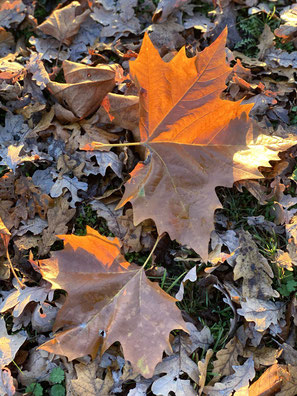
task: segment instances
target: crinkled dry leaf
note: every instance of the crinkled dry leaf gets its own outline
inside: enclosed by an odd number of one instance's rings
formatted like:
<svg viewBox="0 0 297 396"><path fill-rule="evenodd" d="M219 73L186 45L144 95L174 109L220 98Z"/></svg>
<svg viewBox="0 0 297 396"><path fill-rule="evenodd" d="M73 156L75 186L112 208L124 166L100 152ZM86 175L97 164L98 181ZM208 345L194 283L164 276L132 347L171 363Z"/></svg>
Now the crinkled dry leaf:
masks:
<svg viewBox="0 0 297 396"><path fill-rule="evenodd" d="M172 349L169 342L169 332L174 329L183 329L187 331L180 312L175 304L176 300L167 294L155 283L148 280L145 275L143 268L126 262L120 253L120 244L117 238L112 241L102 236L96 231L87 226L87 235L82 237L71 235L59 235L66 243L65 249L53 253L52 258L39 261L43 278L52 283L52 289L65 289L68 293L65 304L59 312L54 327L54 331L63 328L62 332L58 333L54 339L43 344L41 348L57 354L65 355L71 360L89 354L94 358L101 344L101 355L117 340L121 343L126 360L130 361L134 369L146 377L152 376L155 366L162 358L163 351Z"/></svg>
<svg viewBox="0 0 297 396"><path fill-rule="evenodd" d="M278 364L274 364L266 370L260 377L260 378L251 385L248 390L248 396L273 396L280 390L284 380L289 380L289 375L287 370L287 366Z"/></svg>
<svg viewBox="0 0 297 396"><path fill-rule="evenodd" d="M234 373L233 365L234 366L239 364L238 360L238 356L243 356L243 347L237 337L233 337L226 345L224 349L219 350L216 354L216 359L213 363L213 368L212 373L215 375L214 380L217 381L223 376L228 376Z"/></svg>
<svg viewBox="0 0 297 396"><path fill-rule="evenodd" d="M297 392L297 366L288 365L289 376L288 380L286 375L284 375L283 380L283 384L281 388L280 392L277 393L276 396L296 396Z"/></svg>
<svg viewBox="0 0 297 396"><path fill-rule="evenodd" d="M77 379L71 379L71 387L73 388L74 396L96 396L100 395L109 394L109 385L106 390L106 387L103 380L96 377L96 373L98 365L95 361L86 365L82 363L75 365L75 369L77 374Z"/></svg>
<svg viewBox="0 0 297 396"><path fill-rule="evenodd" d="M198 384L199 386L199 391L198 395L200 396L202 394L206 379L207 374L207 370L208 366L210 360L213 355L213 353L212 349L208 349L205 358L198 362L199 380Z"/></svg>
<svg viewBox="0 0 297 396"><path fill-rule="evenodd" d="M0 370L0 395L7 396L11 396L15 395L15 391L16 391L15 387L13 384L13 378L9 369L7 368L3 368L1 369Z"/></svg>
<svg viewBox="0 0 297 396"><path fill-rule="evenodd" d="M2 0L0 3L0 26L9 28L14 24L18 24L22 22L25 17L25 13L26 7L22 1L23 0Z"/></svg>
<svg viewBox="0 0 297 396"><path fill-rule="evenodd" d="M237 310L238 314L245 317L245 320L255 322L255 330L262 332L269 328L271 324L277 325L279 320L283 314L283 310L280 308L284 305L280 303L275 303L271 301L266 301L254 298L246 298L246 302L242 301L241 304L241 308Z"/></svg>
<svg viewBox="0 0 297 396"><path fill-rule="evenodd" d="M234 374L226 377L219 383L218 381L213 387L207 386L203 389L205 394L211 396L230 396L235 391L239 392L234 395L243 396L248 394L246 388L248 387L249 383L255 376L254 363L252 358L250 358L241 366L233 366Z"/></svg>
<svg viewBox="0 0 297 396"><path fill-rule="evenodd" d="M176 293L175 298L180 301L183 299L184 293L184 286L187 281L195 282L197 279L197 269L195 265L191 270L189 270L182 280L180 286L179 291Z"/></svg>
<svg viewBox="0 0 297 396"><path fill-rule="evenodd" d="M78 14L81 9L81 4L77 1L73 1L68 5L60 9L54 11L42 24L37 27L44 33L50 35L54 37L61 42L69 46L71 43L75 35L78 33L80 26L90 13L90 10L85 10L82 14Z"/></svg>
<svg viewBox="0 0 297 396"><path fill-rule="evenodd" d="M287 39L296 34L297 30L297 4L293 4L289 7L286 7L280 14L280 18L285 21L285 24L282 24L279 28L275 29L274 33L275 35L284 39Z"/></svg>
<svg viewBox="0 0 297 396"><path fill-rule="evenodd" d="M179 377L184 373L188 374L188 375L194 382L199 383L199 374L197 365L187 354L183 347L181 348L180 353L167 357L160 363L156 367L154 375L165 373L167 374L158 379L153 382L152 387L152 392L156 395L167 395L173 392L177 396L195 396L196 394L189 380L183 379Z"/></svg>
<svg viewBox="0 0 297 396"><path fill-rule="evenodd" d="M115 85L116 71L119 67L117 64L107 65L99 64L94 67L68 61L63 61L63 67L64 75L66 83L60 83L51 81L47 85L47 87L65 109L71 111L77 118L85 118L93 112L97 110L106 94L113 89Z"/></svg>
<svg viewBox="0 0 297 396"><path fill-rule="evenodd" d="M261 255L256 244L253 240L251 235L246 231L242 231L239 236L239 241L240 245L236 259L236 264L234 268L234 279L235 281L243 277L242 290L242 296L245 298L255 298L264 299L272 297L279 297L279 293L271 288L272 280L274 276L273 272L268 262L265 257Z"/></svg>
<svg viewBox="0 0 297 396"><path fill-rule="evenodd" d="M9 147L2 149L0 149L0 152L2 159L0 163L6 165L15 172L15 171L19 164L20 164L26 161L33 161L39 158L38 155L28 156L27 155L21 156L20 154L24 146L24 145L15 146L11 145Z"/></svg>
<svg viewBox="0 0 297 396"><path fill-rule="evenodd" d="M253 357L255 365L255 369L258 369L262 367L260 366L271 366L277 363L277 358L281 355L282 351L279 349L264 346L262 347L248 347L244 349L242 356L247 358L251 356Z"/></svg>
<svg viewBox="0 0 297 396"><path fill-rule="evenodd" d="M61 196L65 191L64 189L68 190L70 192L71 196L70 206L71 208L75 208L76 203L82 201L82 198L78 197L78 190L86 191L88 188L88 184L84 182L79 181L75 175L72 179L67 175L63 175L63 177L62 178L58 177L54 184L51 188L50 193L51 197L56 198Z"/></svg>
<svg viewBox="0 0 297 396"><path fill-rule="evenodd" d="M5 312L13 307L13 316L17 317L21 315L25 307L31 302L44 302L50 292L51 286L49 283L45 283L43 286L39 286L33 287L26 286L22 289L16 285L17 290L14 291L8 295L5 299L0 305L0 313Z"/></svg>
<svg viewBox="0 0 297 396"><path fill-rule="evenodd" d="M27 336L19 333L11 335L8 335L4 318L0 316L0 343L1 347L0 354L0 369L9 364L14 358L16 354L21 346L25 341Z"/></svg>
<svg viewBox="0 0 297 396"><path fill-rule="evenodd" d="M263 177L258 170L258 166L270 166L268 161L278 159L278 152L295 144L295 138L284 141L281 139L257 134L248 115L252 105L242 105L238 102L233 102L220 99L221 92L225 87L225 81L231 69L227 65L225 59L225 42L226 30L213 44L193 58L187 58L183 48L168 64L163 61L146 34L137 60L130 62L130 71L140 90L140 129L141 143L150 151L149 162L138 164L131 174L131 178L126 185L125 193L119 207L129 201L133 204L135 225L148 218L155 220L159 235L167 231L171 238L190 246L207 259L209 237L213 224L214 210L221 206L215 191L217 185L231 187L236 180Z"/></svg>

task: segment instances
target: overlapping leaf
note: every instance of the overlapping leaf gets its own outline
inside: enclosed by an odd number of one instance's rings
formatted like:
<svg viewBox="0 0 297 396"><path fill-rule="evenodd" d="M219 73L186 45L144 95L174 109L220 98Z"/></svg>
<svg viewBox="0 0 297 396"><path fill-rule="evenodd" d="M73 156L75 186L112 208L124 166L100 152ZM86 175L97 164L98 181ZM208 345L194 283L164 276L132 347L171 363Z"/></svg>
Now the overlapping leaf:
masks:
<svg viewBox="0 0 297 396"><path fill-rule="evenodd" d="M66 355L70 360L89 354L94 358L101 344L101 354L115 342L119 341L122 346L125 358L130 361L134 369L146 377L152 376L156 364L162 360L163 350L170 350L169 333L174 329L186 329L179 310L175 305L176 300L164 292L157 284L150 281L146 278L143 268L127 263L120 253L120 244L117 238L112 241L102 236L88 226L86 236L64 235L60 236L66 243L65 250L52 253L52 258L39 261L43 278L52 283L53 289L63 289L69 292L65 303L59 312L53 330L64 329L53 339L42 345L42 349L58 354Z"/></svg>
<svg viewBox="0 0 297 396"><path fill-rule="evenodd" d="M148 218L155 221L159 233L168 232L171 237L194 248L203 258L207 258L209 237L213 224L214 210L221 206L215 191L216 186L232 187L234 180L260 178L259 166L270 166L269 161L278 159L278 151L286 149L296 143L295 138L285 140L256 133L248 114L252 106L220 99L221 94L225 87L225 81L231 69L227 65L225 59L225 50L226 30L215 42L193 58L187 58L184 47L168 64L163 61L146 34L137 60L130 63L130 71L140 90L140 128L141 144L148 148L150 160L138 164L131 174L131 178L126 185L126 191L119 206L123 206L128 200L133 204L135 225Z"/></svg>

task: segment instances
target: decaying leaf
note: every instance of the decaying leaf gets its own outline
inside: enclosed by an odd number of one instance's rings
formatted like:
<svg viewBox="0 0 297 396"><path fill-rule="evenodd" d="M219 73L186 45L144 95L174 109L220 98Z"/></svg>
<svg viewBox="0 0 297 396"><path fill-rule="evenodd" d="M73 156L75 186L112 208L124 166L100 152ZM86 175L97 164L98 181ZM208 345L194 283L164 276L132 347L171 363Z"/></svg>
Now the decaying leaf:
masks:
<svg viewBox="0 0 297 396"><path fill-rule="evenodd" d="M265 299L272 297L278 297L279 293L271 288L273 276L274 278L273 272L268 262L265 257L261 255L256 244L253 240L251 235L246 231L241 231L239 238L240 245L236 259L236 264L234 268L234 281L243 278L242 289L242 297Z"/></svg>
<svg viewBox="0 0 297 396"><path fill-rule="evenodd" d="M64 107L72 112L77 118L85 118L93 112L98 109L102 100L108 92L112 90L115 85L116 71L119 67L117 64L107 65L99 64L95 67L90 66L68 61L63 61L63 67L64 75L66 83L60 83L51 81L47 85L48 88L60 103Z"/></svg>
<svg viewBox="0 0 297 396"><path fill-rule="evenodd" d="M85 10L83 13L79 14L81 7L80 3L78 1L74 1L61 9L56 10L40 25L38 27L42 32L54 37L62 43L70 45L74 37L78 32L81 24L87 17L90 13L90 10Z"/></svg>
<svg viewBox="0 0 297 396"><path fill-rule="evenodd" d="M234 374L224 378L221 382L217 382L213 387L207 386L204 389L204 394L212 396L230 396L234 391L238 391L234 394L242 396L249 394L247 389L249 385L249 381L253 379L255 375L254 364L253 359L249 358L242 366L233 366Z"/></svg>
<svg viewBox="0 0 297 396"><path fill-rule="evenodd" d="M288 365L289 377L288 379L287 376L283 376L283 384L281 388L280 392L277 393L276 396L296 396L297 390L297 366Z"/></svg>
<svg viewBox="0 0 297 396"><path fill-rule="evenodd" d="M233 337L226 345L224 349L219 350L216 355L216 359L213 363L213 370L212 372L215 376L215 380L217 381L223 376L228 376L234 373L233 367L239 364L238 360L238 356L242 356L243 352L243 347L237 337Z"/></svg>
<svg viewBox="0 0 297 396"><path fill-rule="evenodd" d="M27 336L19 333L11 335L8 335L4 318L0 316L0 343L1 347L0 354L0 369L9 364L14 358L16 354L21 346L26 340Z"/></svg>
<svg viewBox="0 0 297 396"><path fill-rule="evenodd" d="M180 378L181 373L187 373L190 378L198 384L199 380L198 368L193 360L189 358L183 347L180 352L180 353L166 357L162 362L157 365L154 373L155 375L165 373L167 374L158 379L153 382L152 387L152 392L156 395L169 395L171 391L177 396L185 396L183 395L195 396L196 394L189 380L185 380Z"/></svg>
<svg viewBox="0 0 297 396"><path fill-rule="evenodd" d="M133 205L135 225L148 218L155 220L159 235L167 231L171 238L189 245L205 259L207 258L209 237L213 224L214 210L221 206L215 192L215 187L219 185L231 187L236 180L262 178L261 174L258 170L258 166L269 166L269 160L278 160L278 151L286 149L295 144L295 138L285 140L257 134L248 115L252 105L242 105L238 102L233 102L220 99L220 95L225 86L225 81L231 69L227 65L225 59L225 42L227 33L225 30L215 42L193 58L187 58L183 48L168 64L163 61L146 34L138 58L130 64L130 72L140 90L140 130L141 142L150 152L147 162L138 164L131 174L131 178L126 185L125 193L119 205L123 206L129 200Z"/></svg>
<svg viewBox="0 0 297 396"><path fill-rule="evenodd" d="M283 383L285 379L288 380L289 376L287 369L285 365L274 364L266 370L260 377L260 378L251 385L248 390L248 396L273 396L280 390Z"/></svg>
<svg viewBox="0 0 297 396"><path fill-rule="evenodd" d="M277 325L278 321L281 317L283 313L282 307L282 303L275 303L271 301L267 301L261 300L254 298L246 298L246 302L242 301L241 304L241 308L237 310L238 314L245 317L246 320L255 322L255 330L262 332L266 330L271 324Z"/></svg>
<svg viewBox="0 0 297 396"><path fill-rule="evenodd" d="M120 244L117 238L112 241L102 236L98 232L87 226L87 235L82 237L71 235L59 235L66 243L65 249L53 253L52 258L39 261L41 272L44 278L52 283L52 289L63 289L67 291L68 295L65 303L59 312L54 327L54 331L63 328L62 332L58 333L54 339L43 344L41 348L57 354L66 355L70 360L89 354L94 358L101 344L101 354L111 345L118 340L122 344L125 358L130 361L134 369L146 377L152 376L155 366L162 358L162 354L164 350L170 351L169 334L172 329L186 329L179 310L175 305L175 299L166 294L156 283L151 282L146 278L143 268L127 263L120 253Z"/></svg>
<svg viewBox="0 0 297 396"><path fill-rule="evenodd" d="M109 389L106 389L104 382L101 378L96 378L97 363L95 361L86 365L82 363L75 365L75 369L77 374L77 379L71 379L71 386L74 392L74 396L95 396L106 393L107 394L109 393Z"/></svg>

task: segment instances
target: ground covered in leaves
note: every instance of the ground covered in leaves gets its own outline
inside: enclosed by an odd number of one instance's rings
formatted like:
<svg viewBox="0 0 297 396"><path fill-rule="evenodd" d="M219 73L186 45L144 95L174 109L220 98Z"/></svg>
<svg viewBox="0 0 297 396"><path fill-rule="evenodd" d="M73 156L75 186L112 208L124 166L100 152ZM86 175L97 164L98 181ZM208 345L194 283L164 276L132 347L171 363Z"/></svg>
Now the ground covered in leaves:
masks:
<svg viewBox="0 0 297 396"><path fill-rule="evenodd" d="M297 110L296 84L297 66L297 6L290 1L226 0L102 0L58 1L0 0L0 371L0 395L97 395L162 396L297 395L297 354L296 339L297 311L297 164L296 160Z"/></svg>

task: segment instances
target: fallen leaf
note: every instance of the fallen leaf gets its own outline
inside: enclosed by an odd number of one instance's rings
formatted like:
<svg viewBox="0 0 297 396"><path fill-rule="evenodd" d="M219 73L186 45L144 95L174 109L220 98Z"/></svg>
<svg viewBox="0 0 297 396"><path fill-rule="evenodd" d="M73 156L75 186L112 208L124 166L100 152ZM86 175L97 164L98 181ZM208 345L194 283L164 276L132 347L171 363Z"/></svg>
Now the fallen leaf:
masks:
<svg viewBox="0 0 297 396"><path fill-rule="evenodd" d="M225 81L231 69L225 63L225 43L227 30L210 46L193 58L187 58L183 48L168 64L163 61L146 34L137 60L130 62L130 73L140 89L140 144L149 149L150 154L146 163L139 163L131 174L131 178L126 184L126 190L119 207L130 201L133 205L135 225L148 218L155 220L159 235L167 231L171 238L190 246L206 260L208 252L209 235L213 227L213 211L221 205L215 193L215 186L220 185L231 187L236 180L263 177L258 170L258 166L269 166L269 160L278 159L278 151L290 147L295 143L294 139L285 141L267 136L261 135L253 140L252 123L247 114L252 106L220 99L220 95L225 86Z"/></svg>
<svg viewBox="0 0 297 396"><path fill-rule="evenodd" d="M238 391L233 395L240 396L244 396L248 394L247 388L250 382L255 376L254 363L252 358L250 358L241 366L233 366L234 374L226 377L221 382L217 382L213 387L207 386L204 389L204 394L212 396L230 396L234 391ZM243 393L239 392L243 389Z"/></svg>
<svg viewBox="0 0 297 396"><path fill-rule="evenodd" d="M246 231L242 231L239 235L239 243L240 245L237 252L236 263L233 272L235 281L243 277L242 288L242 296L245 298L253 298L266 299L272 297L279 297L279 293L272 289L272 279L274 276L273 272L268 262L265 257L261 255L256 244L253 240L251 235Z"/></svg>
<svg viewBox="0 0 297 396"><path fill-rule="evenodd" d="M238 314L245 317L246 320L255 322L255 330L262 332L269 328L271 324L277 325L278 321L281 317L283 313L281 308L283 304L279 303L275 303L271 301L266 301L254 298L246 298L246 302L242 301L241 304L241 308L237 310Z"/></svg>
<svg viewBox="0 0 297 396"><path fill-rule="evenodd" d="M65 250L53 252L52 258L39 261L40 268L43 278L51 282L53 289L63 289L67 291L68 295L65 303L59 312L54 327L54 331L63 328L62 332L58 333L54 339L43 344L41 348L53 353L65 355L71 360L89 354L94 358L101 344L101 355L117 340L121 343L126 360L130 361L134 369L145 377L151 377L155 366L162 358L162 354L165 349L170 351L169 334L172 329L186 329L179 310L175 305L175 299L166 294L156 283L151 282L146 278L143 268L127 263L120 253L120 244L117 238L112 241L102 236L98 232L87 226L87 235L82 237L71 235L59 235L65 242ZM150 337L143 337L144 330Z"/></svg>
<svg viewBox="0 0 297 396"><path fill-rule="evenodd" d="M18 25L19 24L24 20L26 7L21 0L10 0L4 1L2 0L0 4L0 26L3 27L9 28L14 24Z"/></svg>
<svg viewBox="0 0 297 396"><path fill-rule="evenodd" d="M290 7L286 7L280 14L280 18L286 22L283 24L278 28L273 31L275 35L284 39L288 39L296 34L297 30L297 5L293 3Z"/></svg>
<svg viewBox="0 0 297 396"><path fill-rule="evenodd" d="M216 359L213 363L213 368L212 373L215 375L214 380L217 381L223 376L229 376L234 373L233 366L239 365L238 356L243 356L243 347L237 337L233 337L226 345L223 349L219 350L216 354Z"/></svg>
<svg viewBox="0 0 297 396"><path fill-rule="evenodd" d="M94 67L73 62L67 61L63 61L63 67L64 75L66 83L61 83L50 81L46 86L60 103L64 107L72 112L77 118L85 118L93 112L97 110L106 94L113 89L115 85L116 71L119 67L117 64L107 65L100 64Z"/></svg>
<svg viewBox="0 0 297 396"><path fill-rule="evenodd" d="M24 343L27 338L27 336L19 333L11 335L8 335L4 318L0 316L0 343L1 347L0 356L0 369L1 369L11 363L22 344Z"/></svg>
<svg viewBox="0 0 297 396"><path fill-rule="evenodd" d="M75 208L76 203L82 201L82 198L79 198L77 194L78 194L78 190L86 191L88 188L88 184L84 182L80 182L75 175L72 179L67 175L63 175L61 179L59 176L51 188L50 193L51 197L55 198L59 197L63 194L64 190L65 189L66 189L70 192L71 196L70 206L71 208Z"/></svg>
<svg viewBox="0 0 297 396"><path fill-rule="evenodd" d="M13 383L13 378L9 369L7 368L2 368L0 371L0 394L4 396L11 396L15 395L15 391L16 391L15 387Z"/></svg>
<svg viewBox="0 0 297 396"><path fill-rule="evenodd" d="M188 375L194 382L199 383L199 377L198 368L193 360L189 358L187 354L182 347L180 353L172 355L163 359L163 361L157 365L154 374L155 375L166 373L165 375L158 379L153 382L152 387L152 392L156 395L169 395L171 391L177 396L185 396L183 395L195 396L196 394L189 380L183 379L179 377L184 373L188 374Z"/></svg>
<svg viewBox="0 0 297 396"><path fill-rule="evenodd" d="M66 44L68 46L70 45L75 35L78 33L80 26L90 13L90 10L85 10L82 14L78 14L81 9L81 4L77 1L73 1L68 5L60 9L54 10L52 14L40 25L39 24L38 29L44 33L52 36L62 43Z"/></svg>
<svg viewBox="0 0 297 396"><path fill-rule="evenodd" d="M25 286L23 290L17 285L16 290L9 294L5 299L0 305L0 313L3 313L14 307L12 316L17 317L21 315L25 307L31 302L44 302L50 292L51 286L47 283L42 286L31 287Z"/></svg>
<svg viewBox="0 0 297 396"><path fill-rule="evenodd" d="M109 394L109 386L107 390L104 383L102 379L96 377L97 366L96 362L92 362L87 365L81 363L74 366L77 374L77 379L71 379L71 385L74 392L74 396L96 396L100 395Z"/></svg>
<svg viewBox="0 0 297 396"><path fill-rule="evenodd" d="M187 281L195 282L197 279L197 269L195 265L191 270L189 270L187 274L184 277L181 282L180 287L178 291L175 296L176 299L180 301L183 299L184 293L184 286Z"/></svg>
<svg viewBox="0 0 297 396"><path fill-rule="evenodd" d="M213 355L213 351L210 349L208 349L206 354L205 358L198 362L199 380L198 384L199 386L199 391L198 395L200 396L202 394L206 379L207 375L207 370L209 362Z"/></svg>
<svg viewBox="0 0 297 396"><path fill-rule="evenodd" d="M174 12L175 12L181 7L189 2L189 0L160 0L152 18L153 23L161 23L165 21L168 17L168 16Z"/></svg>
<svg viewBox="0 0 297 396"><path fill-rule="evenodd" d="M0 149L0 154L2 158L1 162L0 163L6 165L15 172L16 168L22 163L28 161L32 162L33 161L39 158L38 157L37 155L30 156L26 155L21 156L23 155L20 154L24 146L24 145L15 146L11 145L6 148L2 149Z"/></svg>
<svg viewBox="0 0 297 396"><path fill-rule="evenodd" d="M249 347L244 349L242 356L246 358L252 356L255 364L255 369L260 369L262 365L263 366L271 366L277 363L277 358L281 355L282 351L279 349L264 346L262 347Z"/></svg>
<svg viewBox="0 0 297 396"><path fill-rule="evenodd" d="M289 376L288 380L284 375L283 379L283 383L280 392L277 393L276 396L296 396L297 390L297 366L288 365Z"/></svg>
<svg viewBox="0 0 297 396"><path fill-rule="evenodd" d="M260 377L260 378L251 385L248 390L248 396L273 396L280 390L283 383L285 379L289 380L289 375L287 369L285 365L274 364L266 370Z"/></svg>

